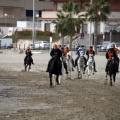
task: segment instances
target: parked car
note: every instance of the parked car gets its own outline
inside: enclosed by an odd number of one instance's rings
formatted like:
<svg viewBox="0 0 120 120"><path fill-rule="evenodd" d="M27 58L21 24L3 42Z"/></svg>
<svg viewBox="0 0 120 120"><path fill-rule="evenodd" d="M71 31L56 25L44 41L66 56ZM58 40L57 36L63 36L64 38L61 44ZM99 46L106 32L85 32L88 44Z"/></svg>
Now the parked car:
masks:
<svg viewBox="0 0 120 120"><path fill-rule="evenodd" d="M97 51L100 52L106 52L109 44L110 44L110 41L103 41L101 45L97 45Z"/></svg>
<svg viewBox="0 0 120 120"><path fill-rule="evenodd" d="M38 41L40 42L35 42L33 46L33 44L30 45L31 50L32 49L34 48L35 49L42 49L46 48L44 49L50 48L50 43L47 41Z"/></svg>
<svg viewBox="0 0 120 120"><path fill-rule="evenodd" d="M13 45L10 45L5 48L7 49L12 49L13 47Z"/></svg>

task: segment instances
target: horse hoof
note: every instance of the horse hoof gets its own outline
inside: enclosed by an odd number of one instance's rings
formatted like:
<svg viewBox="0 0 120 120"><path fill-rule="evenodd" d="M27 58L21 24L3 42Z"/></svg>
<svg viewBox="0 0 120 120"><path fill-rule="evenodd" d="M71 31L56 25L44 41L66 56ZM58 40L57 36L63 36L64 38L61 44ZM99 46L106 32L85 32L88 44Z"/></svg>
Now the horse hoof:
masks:
<svg viewBox="0 0 120 120"><path fill-rule="evenodd" d="M57 85L62 85L59 83L57 83Z"/></svg>
<svg viewBox="0 0 120 120"><path fill-rule="evenodd" d="M112 83L110 83L110 86L112 86Z"/></svg>

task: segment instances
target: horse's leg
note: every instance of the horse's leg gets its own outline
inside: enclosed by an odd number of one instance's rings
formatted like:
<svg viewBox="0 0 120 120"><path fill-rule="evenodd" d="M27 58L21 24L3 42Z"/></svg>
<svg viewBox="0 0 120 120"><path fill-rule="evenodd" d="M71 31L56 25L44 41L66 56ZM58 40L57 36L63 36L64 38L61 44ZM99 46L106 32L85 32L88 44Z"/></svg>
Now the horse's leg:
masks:
<svg viewBox="0 0 120 120"><path fill-rule="evenodd" d="M52 75L53 74L49 73L50 81L50 86L51 88L53 84L52 83Z"/></svg>
<svg viewBox="0 0 120 120"><path fill-rule="evenodd" d="M94 65L92 65L92 73L94 76Z"/></svg>
<svg viewBox="0 0 120 120"><path fill-rule="evenodd" d="M83 74L85 74L85 66L84 64L82 68Z"/></svg>
<svg viewBox="0 0 120 120"><path fill-rule="evenodd" d="M116 72L113 76L113 80L115 83L116 74Z"/></svg>
<svg viewBox="0 0 120 120"><path fill-rule="evenodd" d="M57 85L60 85L59 76L60 75L56 75L56 81Z"/></svg>
<svg viewBox="0 0 120 120"><path fill-rule="evenodd" d="M87 70L88 74L88 77L90 77L90 70L89 65Z"/></svg>
<svg viewBox="0 0 120 120"><path fill-rule="evenodd" d="M25 72L26 70L26 64L24 65L25 67Z"/></svg>
<svg viewBox="0 0 120 120"><path fill-rule="evenodd" d="M55 76L53 73L53 85L56 85Z"/></svg>
<svg viewBox="0 0 120 120"><path fill-rule="evenodd" d="M28 66L28 73L30 69L29 68Z"/></svg>
<svg viewBox="0 0 120 120"><path fill-rule="evenodd" d="M108 73L106 71L106 75L104 84L106 85L107 83L107 77Z"/></svg>
<svg viewBox="0 0 120 120"><path fill-rule="evenodd" d="M110 86L112 86L112 75L110 75Z"/></svg>

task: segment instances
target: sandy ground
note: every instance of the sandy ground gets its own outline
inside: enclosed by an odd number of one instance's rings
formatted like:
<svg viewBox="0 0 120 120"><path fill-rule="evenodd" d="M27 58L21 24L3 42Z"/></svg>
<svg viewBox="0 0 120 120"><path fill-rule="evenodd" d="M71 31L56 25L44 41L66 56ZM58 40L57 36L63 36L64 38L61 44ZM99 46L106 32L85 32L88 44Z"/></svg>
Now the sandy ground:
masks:
<svg viewBox="0 0 120 120"><path fill-rule="evenodd" d="M96 55L95 58L98 72L91 76L89 80L87 74L83 75L83 79L77 79L77 75L76 68L72 75L72 79L68 79L64 76L61 81L61 85L57 85L52 88L49 87L49 80L48 73L45 72L48 60L50 59L48 51L41 53L43 54L33 53L33 57L35 65L33 65L30 72L24 72L23 60L25 56L24 54L19 54L18 51L6 51L8 50L0 52L0 120L120 120L120 80L120 73L117 74L116 81L113 86L109 86L109 80L107 85L104 85L105 75L104 69L105 69L106 60L104 55ZM76 58L75 54L73 52L73 58Z"/></svg>

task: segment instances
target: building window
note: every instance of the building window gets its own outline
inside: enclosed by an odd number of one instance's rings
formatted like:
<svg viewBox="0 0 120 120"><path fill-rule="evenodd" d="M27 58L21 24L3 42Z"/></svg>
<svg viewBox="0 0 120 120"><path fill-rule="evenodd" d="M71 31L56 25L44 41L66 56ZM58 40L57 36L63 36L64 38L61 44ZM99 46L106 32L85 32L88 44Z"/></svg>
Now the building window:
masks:
<svg viewBox="0 0 120 120"><path fill-rule="evenodd" d="M33 15L33 10L26 10L26 17L32 17Z"/></svg>

